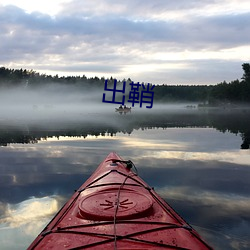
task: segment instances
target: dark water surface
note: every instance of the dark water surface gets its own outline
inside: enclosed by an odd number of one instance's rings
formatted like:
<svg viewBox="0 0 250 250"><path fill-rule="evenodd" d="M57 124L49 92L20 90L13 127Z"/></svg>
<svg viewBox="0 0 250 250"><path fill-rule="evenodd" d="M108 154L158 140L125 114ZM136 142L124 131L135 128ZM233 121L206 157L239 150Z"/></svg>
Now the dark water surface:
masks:
<svg viewBox="0 0 250 250"><path fill-rule="evenodd" d="M250 134L250 114L248 110L189 110L152 110L149 112L135 112L125 115L111 112L104 114L97 112L71 116L66 113L65 117L53 119L52 114L40 120L36 118L27 120L23 119L15 120L11 118L0 120L0 203L0 235L1 249L25 249L78 187L87 179L109 152L115 151L125 159L131 159L137 167L140 176L151 186L209 242L216 249L250 249L250 152L249 148Z"/></svg>

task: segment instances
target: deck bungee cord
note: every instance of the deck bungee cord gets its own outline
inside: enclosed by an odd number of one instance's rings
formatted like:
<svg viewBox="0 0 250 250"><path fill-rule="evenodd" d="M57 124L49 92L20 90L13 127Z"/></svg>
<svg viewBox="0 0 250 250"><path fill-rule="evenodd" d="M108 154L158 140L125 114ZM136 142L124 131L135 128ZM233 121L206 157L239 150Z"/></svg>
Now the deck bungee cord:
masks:
<svg viewBox="0 0 250 250"><path fill-rule="evenodd" d="M133 162L129 160L130 161L114 160L113 159L113 163L119 162L121 163L125 163L127 168L129 168L131 170L124 179L123 184L122 182L118 189L117 196L115 211L114 216L114 249L117 250L117 238L116 227L117 213L119 208L120 202L120 193L122 188L125 184L126 180L134 175L138 175L138 172ZM136 173L132 172L132 167L134 167L136 171Z"/></svg>

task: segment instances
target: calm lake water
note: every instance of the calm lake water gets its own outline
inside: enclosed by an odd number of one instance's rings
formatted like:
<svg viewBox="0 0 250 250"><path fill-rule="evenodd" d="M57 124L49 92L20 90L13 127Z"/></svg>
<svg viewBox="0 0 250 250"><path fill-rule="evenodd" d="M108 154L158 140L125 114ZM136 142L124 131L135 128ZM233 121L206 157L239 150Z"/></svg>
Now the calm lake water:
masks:
<svg viewBox="0 0 250 250"><path fill-rule="evenodd" d="M250 110L204 110L169 107L148 110L137 109L126 115L117 113L112 111L75 113L68 110L61 112L61 116L55 111L44 112L35 106L30 112L39 112L39 116L21 116L0 118L0 235L1 249L25 249L73 193L91 174L111 150L117 152L122 158L132 160L136 166L141 177L151 186L216 249L250 249L250 152L249 148L250 134Z"/></svg>

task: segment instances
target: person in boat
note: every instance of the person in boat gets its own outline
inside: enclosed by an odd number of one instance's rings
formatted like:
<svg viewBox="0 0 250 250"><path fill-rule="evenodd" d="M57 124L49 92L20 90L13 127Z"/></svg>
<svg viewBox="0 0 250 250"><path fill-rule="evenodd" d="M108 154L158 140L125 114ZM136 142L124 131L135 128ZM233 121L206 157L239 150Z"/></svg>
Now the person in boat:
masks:
<svg viewBox="0 0 250 250"><path fill-rule="evenodd" d="M126 107L128 106L124 105L124 110L129 111L131 110L131 107Z"/></svg>
<svg viewBox="0 0 250 250"><path fill-rule="evenodd" d="M121 105L120 104L119 109L123 109L123 106Z"/></svg>

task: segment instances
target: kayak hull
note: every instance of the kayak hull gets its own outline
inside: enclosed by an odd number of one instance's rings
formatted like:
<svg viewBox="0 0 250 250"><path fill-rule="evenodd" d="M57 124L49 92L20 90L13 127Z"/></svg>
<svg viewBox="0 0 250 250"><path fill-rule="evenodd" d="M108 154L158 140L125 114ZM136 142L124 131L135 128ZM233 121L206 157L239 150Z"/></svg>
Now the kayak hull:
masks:
<svg viewBox="0 0 250 250"><path fill-rule="evenodd" d="M72 197L38 236L28 249L131 249L212 249L188 223L175 212L171 206L167 203L145 182L132 170L133 164L129 161L125 161L115 153L110 153L86 182L76 191Z"/></svg>

